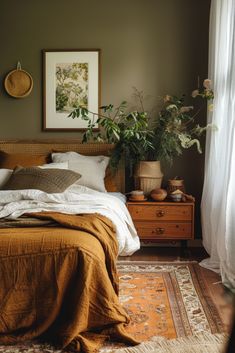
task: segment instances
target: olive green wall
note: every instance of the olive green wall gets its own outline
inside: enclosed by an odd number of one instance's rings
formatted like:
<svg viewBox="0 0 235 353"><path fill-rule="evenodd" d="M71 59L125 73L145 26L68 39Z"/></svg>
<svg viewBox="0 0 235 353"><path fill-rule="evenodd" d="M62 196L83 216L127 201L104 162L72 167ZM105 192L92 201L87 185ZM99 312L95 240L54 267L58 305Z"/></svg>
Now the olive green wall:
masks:
<svg viewBox="0 0 235 353"><path fill-rule="evenodd" d="M0 62L0 79L2 83L5 76L10 70L14 69L18 60L22 63L22 68L28 71L34 78L34 87L31 95L24 99L15 99L8 96L1 83L0 96L0 139L11 138L62 138L77 137L79 133L69 132L45 132L41 131L42 109L42 60L41 49L100 48L102 52L101 59L102 70L101 75L101 100L102 104L112 103L116 104L123 100L132 101L133 86L156 98L160 95L188 93L196 87L198 74L202 79L207 76L208 29L210 0L65 0L42 0L38 1L20 0L0 0L0 21L1 25L0 36L1 53ZM199 156L192 150L185 153L182 157L177 159L172 168L164 170L166 179L170 176L180 175L185 178L187 190L199 199L202 187L203 171L203 156ZM149 109L153 105L153 98L146 103ZM205 119L205 115L200 118Z"/></svg>

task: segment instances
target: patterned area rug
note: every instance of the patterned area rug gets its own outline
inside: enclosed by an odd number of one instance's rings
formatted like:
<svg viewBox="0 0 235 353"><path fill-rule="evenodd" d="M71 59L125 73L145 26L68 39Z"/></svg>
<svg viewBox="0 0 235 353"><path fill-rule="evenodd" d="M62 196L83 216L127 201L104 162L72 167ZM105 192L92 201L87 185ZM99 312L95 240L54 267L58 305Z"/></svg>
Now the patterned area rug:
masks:
<svg viewBox="0 0 235 353"><path fill-rule="evenodd" d="M131 323L128 328L128 332L132 334L138 340L145 341L154 336L163 336L167 338L172 338L189 336L203 332L216 333L224 332L224 327L201 274L201 268L196 262L186 263L166 263L162 264L158 262L127 262L124 261L119 263L118 268L120 275L120 299L131 318Z"/></svg>
<svg viewBox="0 0 235 353"><path fill-rule="evenodd" d="M172 262L174 263L120 261L118 264L118 269L120 276L120 300L122 304L126 309L131 318L131 322L128 328L128 332L132 334L135 338L144 343L138 346L131 348L125 348L122 344L108 343L100 350L100 353L114 352L114 351L122 353L133 352L137 353L146 352L154 352L158 353L173 352L184 352L188 353L193 352L221 352L224 339L224 335L214 335L212 334L224 332L224 327L201 274L200 266L196 263ZM50 346L30 342L26 342L15 346L0 346L0 353L61 353L63 352ZM182 350L185 344L189 348L186 350ZM168 340L178 338L177 340L168 341Z"/></svg>

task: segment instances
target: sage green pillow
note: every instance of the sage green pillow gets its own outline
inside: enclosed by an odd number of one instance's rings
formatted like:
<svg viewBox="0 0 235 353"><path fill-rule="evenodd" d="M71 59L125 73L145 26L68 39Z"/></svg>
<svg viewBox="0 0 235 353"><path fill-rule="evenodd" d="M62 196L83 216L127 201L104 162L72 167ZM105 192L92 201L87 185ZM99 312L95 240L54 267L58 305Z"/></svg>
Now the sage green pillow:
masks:
<svg viewBox="0 0 235 353"><path fill-rule="evenodd" d="M70 170L53 168L49 169L42 169L38 167L31 167L25 168L18 165L13 171L12 175L4 186L2 190L12 190L33 189L37 189L49 193L60 193L64 191L71 185L77 181L81 176L79 173Z"/></svg>

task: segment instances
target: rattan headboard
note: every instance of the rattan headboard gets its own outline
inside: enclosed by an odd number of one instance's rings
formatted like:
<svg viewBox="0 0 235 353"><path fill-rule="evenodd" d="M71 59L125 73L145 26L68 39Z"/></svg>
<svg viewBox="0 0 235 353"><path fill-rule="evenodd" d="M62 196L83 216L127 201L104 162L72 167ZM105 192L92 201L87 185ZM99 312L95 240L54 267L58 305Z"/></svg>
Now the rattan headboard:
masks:
<svg viewBox="0 0 235 353"><path fill-rule="evenodd" d="M10 153L26 153L38 155L39 154L55 151L73 151L78 152L85 155L109 155L114 147L115 146L111 144L99 143L92 143L82 144L80 140L55 140L52 139L48 140L0 140L0 150ZM125 192L125 172L123 164L121 164L117 172L115 177L117 186L119 191Z"/></svg>

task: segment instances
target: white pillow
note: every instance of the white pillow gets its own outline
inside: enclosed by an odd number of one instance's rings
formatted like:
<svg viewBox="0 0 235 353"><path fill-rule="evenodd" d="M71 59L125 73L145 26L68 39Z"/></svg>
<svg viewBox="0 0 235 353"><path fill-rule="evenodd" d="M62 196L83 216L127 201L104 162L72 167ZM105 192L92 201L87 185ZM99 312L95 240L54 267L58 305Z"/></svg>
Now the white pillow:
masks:
<svg viewBox="0 0 235 353"><path fill-rule="evenodd" d="M0 190L3 187L10 177L13 171L14 170L8 169L3 169L5 168L1 169L0 170Z"/></svg>
<svg viewBox="0 0 235 353"><path fill-rule="evenodd" d="M80 179L76 181L76 184L85 186L98 191L102 192L106 192L104 181L105 173L106 166L104 161L100 162L98 162L91 160L87 160L81 161L72 160L70 161L69 162L69 170L75 171L81 175Z"/></svg>
<svg viewBox="0 0 235 353"><path fill-rule="evenodd" d="M107 167L109 162L110 158L106 156L85 156L80 154L76 152L66 152L64 153L53 153L52 158L53 162L59 163L60 162L68 161L68 169L72 170L80 174L81 178L75 184L83 185L98 191L106 192L104 181L105 173Z"/></svg>
<svg viewBox="0 0 235 353"><path fill-rule="evenodd" d="M92 160L98 162L106 161L106 166L107 168L110 159L109 157L101 155L95 156L87 156L77 153L78 152L68 151L70 152L58 153L52 153L52 161L58 163L59 163L71 160Z"/></svg>
<svg viewBox="0 0 235 353"><path fill-rule="evenodd" d="M66 162L58 163L54 163L44 164L40 166L39 167L39 168L44 169L49 169L53 168L60 169L68 169L68 161Z"/></svg>

